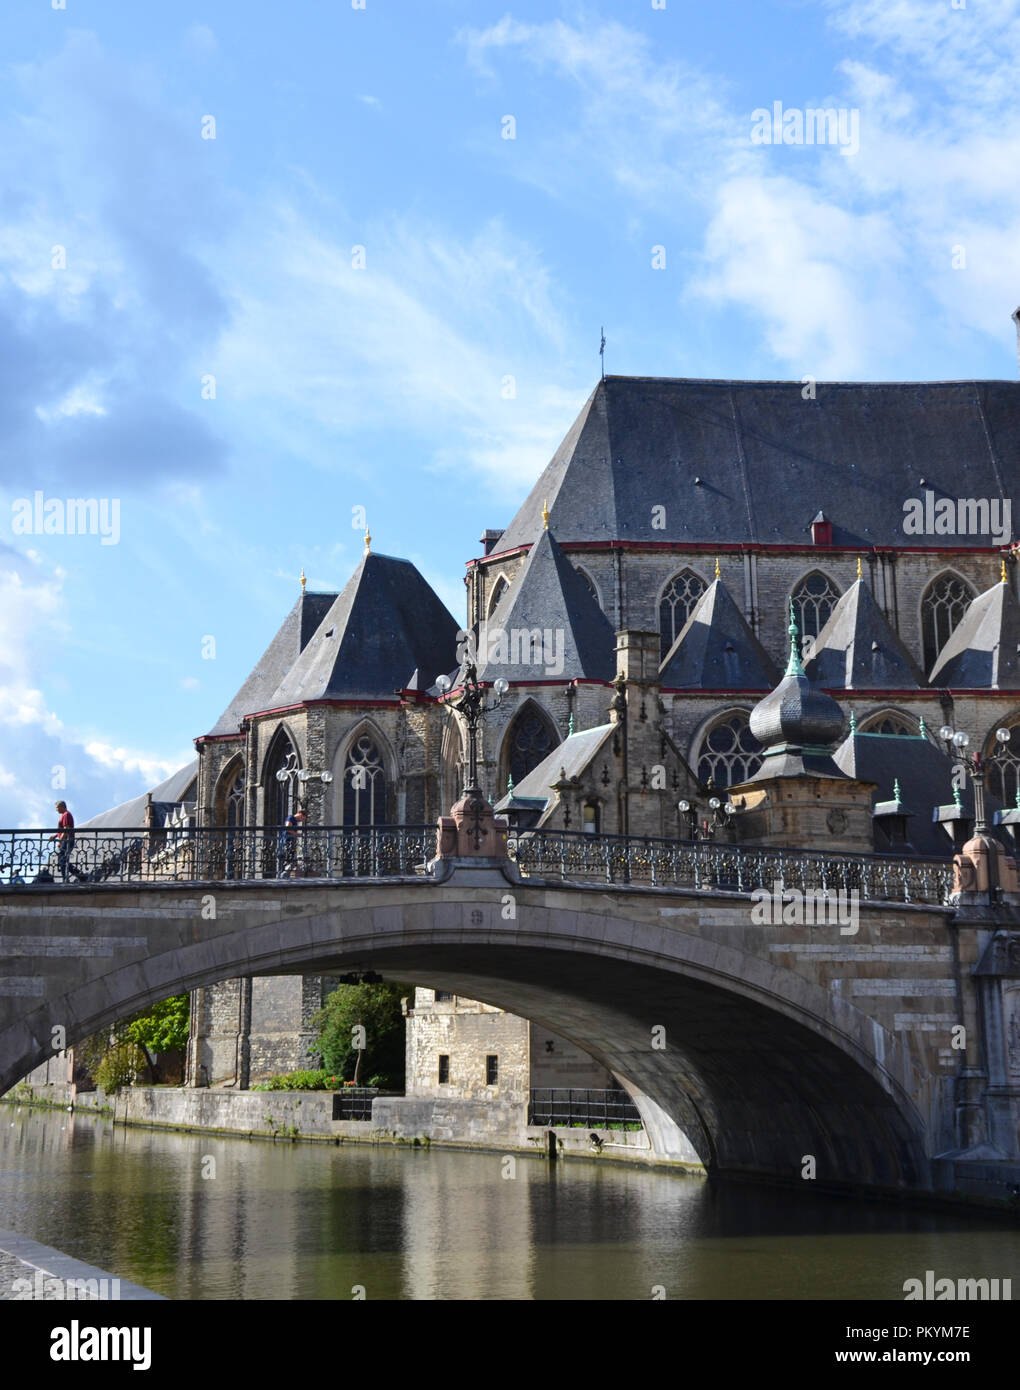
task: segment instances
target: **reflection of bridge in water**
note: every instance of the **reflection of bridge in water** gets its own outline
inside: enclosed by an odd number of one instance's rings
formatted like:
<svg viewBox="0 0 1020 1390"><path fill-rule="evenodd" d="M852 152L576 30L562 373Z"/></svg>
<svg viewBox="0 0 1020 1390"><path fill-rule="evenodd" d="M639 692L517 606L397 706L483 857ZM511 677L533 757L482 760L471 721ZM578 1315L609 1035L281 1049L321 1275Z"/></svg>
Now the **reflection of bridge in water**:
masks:
<svg viewBox="0 0 1020 1390"><path fill-rule="evenodd" d="M158 831L77 831L63 885L50 832L0 832L0 1091L53 1052L171 994L238 976L375 970L489 1002L547 1027L579 1045L627 1083L641 1106L651 1100L686 1132L709 1171L799 1180L811 1155L819 1184L926 1191L948 1180L936 1156L954 1150L995 1173L1016 1164L1020 1072L1009 1049L1010 1010L1020 1008L1020 909L1006 904L949 902L951 865L929 861L547 832L512 836L503 854L467 856L432 826L362 830L313 828L289 837L276 828ZM855 929L755 918L751 893L776 886L860 896ZM654 1145L655 1109L643 1112Z"/></svg>

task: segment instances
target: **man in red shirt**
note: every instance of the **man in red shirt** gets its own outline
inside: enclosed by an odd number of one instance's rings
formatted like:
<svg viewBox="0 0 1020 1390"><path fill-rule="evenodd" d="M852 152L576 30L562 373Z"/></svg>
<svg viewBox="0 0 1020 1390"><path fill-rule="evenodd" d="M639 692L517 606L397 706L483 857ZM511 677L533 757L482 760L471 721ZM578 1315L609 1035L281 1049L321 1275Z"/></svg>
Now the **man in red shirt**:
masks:
<svg viewBox="0 0 1020 1390"><path fill-rule="evenodd" d="M74 847L74 820L65 802L61 800L54 805L59 815L58 824L58 832L50 837L50 842L58 841L58 867L62 882L68 882L70 872L80 881L81 875L68 863L69 855Z"/></svg>

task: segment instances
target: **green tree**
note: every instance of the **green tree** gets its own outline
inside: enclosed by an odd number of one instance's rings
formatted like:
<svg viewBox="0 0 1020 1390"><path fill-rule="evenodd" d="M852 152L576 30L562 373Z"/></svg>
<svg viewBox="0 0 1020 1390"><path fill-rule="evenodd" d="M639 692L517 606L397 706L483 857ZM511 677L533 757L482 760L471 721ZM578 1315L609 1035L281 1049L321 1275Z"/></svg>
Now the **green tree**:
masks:
<svg viewBox="0 0 1020 1390"><path fill-rule="evenodd" d="M155 1054L183 1049L187 1044L189 1028L189 995L183 994L162 1001L146 1011L118 1021L108 1030L91 1036L76 1046L76 1056L95 1084L107 1090L128 1084L147 1068L150 1082L156 1080Z"/></svg>
<svg viewBox="0 0 1020 1390"><path fill-rule="evenodd" d="M138 1015L124 1024L124 1033L127 1038L152 1053L164 1053L184 1048L187 1044L189 1029L189 998L186 993L162 1001L143 1014Z"/></svg>
<svg viewBox="0 0 1020 1390"><path fill-rule="evenodd" d="M346 1081L357 1079L361 1085L368 1079L386 1089L402 1090L404 1085L405 1053L405 1021L401 1004L402 997L413 996L413 986L386 981L376 984L340 985L328 996L323 1007L313 1018L312 1023L319 1031L319 1041L311 1050L321 1058L323 1068ZM358 1037L354 1030L359 1026L364 1029L364 1050L359 1066Z"/></svg>

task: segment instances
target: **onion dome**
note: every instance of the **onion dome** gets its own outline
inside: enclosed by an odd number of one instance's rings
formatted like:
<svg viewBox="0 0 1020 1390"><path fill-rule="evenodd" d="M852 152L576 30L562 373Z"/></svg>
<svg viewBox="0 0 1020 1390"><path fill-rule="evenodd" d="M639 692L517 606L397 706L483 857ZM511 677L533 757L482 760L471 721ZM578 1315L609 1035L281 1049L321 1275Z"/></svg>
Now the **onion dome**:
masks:
<svg viewBox="0 0 1020 1390"><path fill-rule="evenodd" d="M786 672L779 685L758 703L751 712L749 723L751 733L763 746L762 765L749 781L754 782L776 777L819 776L843 780L846 776L835 764L831 755L832 746L842 735L845 717L838 704L806 676L798 651L798 630L791 601L789 631L791 639L790 657Z"/></svg>

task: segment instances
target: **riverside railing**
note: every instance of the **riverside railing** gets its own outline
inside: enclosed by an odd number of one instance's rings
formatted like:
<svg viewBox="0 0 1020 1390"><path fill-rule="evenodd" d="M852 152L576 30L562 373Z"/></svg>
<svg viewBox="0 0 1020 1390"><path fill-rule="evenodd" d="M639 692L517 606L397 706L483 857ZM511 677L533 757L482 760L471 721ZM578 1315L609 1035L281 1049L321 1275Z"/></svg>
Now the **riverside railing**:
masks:
<svg viewBox="0 0 1020 1390"><path fill-rule="evenodd" d="M62 883L91 885L103 883L316 878L371 878L415 875L436 854L436 825L383 827L303 827L292 832L280 827L172 828L155 830L75 828L72 839L55 842L53 830L0 830L0 886L8 888L35 884Z"/></svg>
<svg viewBox="0 0 1020 1390"><path fill-rule="evenodd" d="M645 837L597 835L566 831L528 831L510 836L507 853L525 877L599 881L612 884L675 887L748 893L761 888L771 893L778 882L785 889L829 893L858 893L860 900L946 904L953 883L952 861L901 858L892 856L841 854L795 849L740 846L709 841L685 842Z"/></svg>
<svg viewBox="0 0 1020 1390"><path fill-rule="evenodd" d="M580 1126L605 1129L612 1126L641 1125L641 1117L629 1094L621 1090L570 1088L531 1088L529 1099L528 1124L547 1127L563 1127Z"/></svg>

